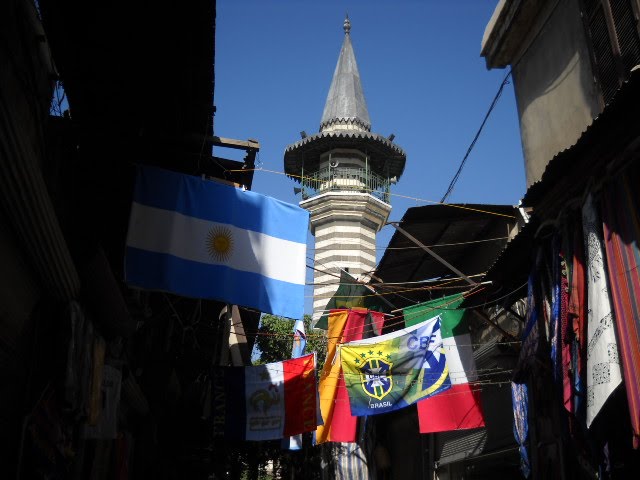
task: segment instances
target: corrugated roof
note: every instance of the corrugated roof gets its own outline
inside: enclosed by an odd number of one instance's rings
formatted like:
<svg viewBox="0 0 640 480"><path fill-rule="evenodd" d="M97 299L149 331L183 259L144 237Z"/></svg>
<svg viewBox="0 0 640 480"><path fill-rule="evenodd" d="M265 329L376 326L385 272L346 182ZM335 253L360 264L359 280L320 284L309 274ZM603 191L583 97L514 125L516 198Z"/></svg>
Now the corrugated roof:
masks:
<svg viewBox="0 0 640 480"><path fill-rule="evenodd" d="M486 271L507 242L506 238L509 230L516 222L517 209L508 205L465 204L463 205L432 205L408 209L399 225L426 246L441 245L433 248L436 253L467 275L475 275ZM447 267L436 260L399 232L395 232L374 274L385 282L413 282L436 278L450 278L455 276ZM392 301L398 308L430 299L432 294L427 290L415 290L416 284L406 288L401 297L394 295ZM467 288L466 283L456 283L462 290ZM502 238L501 240L481 241L496 238ZM448 289L446 293L454 293Z"/></svg>
<svg viewBox="0 0 640 480"><path fill-rule="evenodd" d="M529 222L522 227L516 236L509 240L488 270L484 277L484 281L491 281L491 288L485 290L478 295L465 299L460 306L464 307L490 301L493 299L511 295L513 299L522 298L526 293L522 286L527 282L530 266L530 253L532 249L534 238L539 225L537 218L532 217Z"/></svg>

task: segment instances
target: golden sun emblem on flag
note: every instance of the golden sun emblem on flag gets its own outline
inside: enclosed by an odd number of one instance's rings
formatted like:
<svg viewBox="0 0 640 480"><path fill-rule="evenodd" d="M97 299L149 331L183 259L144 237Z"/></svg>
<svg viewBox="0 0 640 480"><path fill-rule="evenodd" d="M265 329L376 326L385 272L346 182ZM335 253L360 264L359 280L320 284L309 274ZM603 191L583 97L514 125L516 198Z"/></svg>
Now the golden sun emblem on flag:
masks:
<svg viewBox="0 0 640 480"><path fill-rule="evenodd" d="M217 261L224 262L230 258L233 250L233 238L231 230L229 228L222 226L214 226L209 232L207 236L207 249L212 258Z"/></svg>

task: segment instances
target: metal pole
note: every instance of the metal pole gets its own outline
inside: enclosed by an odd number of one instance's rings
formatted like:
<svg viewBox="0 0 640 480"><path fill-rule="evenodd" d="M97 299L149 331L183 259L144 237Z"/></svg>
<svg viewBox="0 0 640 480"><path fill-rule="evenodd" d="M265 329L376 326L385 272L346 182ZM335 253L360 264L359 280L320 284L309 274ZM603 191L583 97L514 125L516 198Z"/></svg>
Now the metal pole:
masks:
<svg viewBox="0 0 640 480"><path fill-rule="evenodd" d="M459 276L463 278L466 282L473 286L479 285L473 280L449 263L437 254L399 226L397 222L388 222L388 224L393 226L397 230L422 249Z"/></svg>
<svg viewBox="0 0 640 480"><path fill-rule="evenodd" d="M339 270L347 275L352 279L354 283L360 284L373 293L392 309L397 308L383 296L385 295L380 294L370 285L362 282L358 282L356 278L344 269L339 267Z"/></svg>

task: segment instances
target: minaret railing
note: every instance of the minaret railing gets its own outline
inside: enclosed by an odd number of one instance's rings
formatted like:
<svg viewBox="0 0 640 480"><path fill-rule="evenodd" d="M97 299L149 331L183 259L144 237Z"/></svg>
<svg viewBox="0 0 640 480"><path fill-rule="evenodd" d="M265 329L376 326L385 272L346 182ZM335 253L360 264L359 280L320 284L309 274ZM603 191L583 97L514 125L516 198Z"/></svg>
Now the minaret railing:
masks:
<svg viewBox="0 0 640 480"><path fill-rule="evenodd" d="M303 198L310 198L331 191L339 191L368 193L372 195L385 203L389 203L389 180L372 172L368 169L364 168L342 167L327 167L314 172L307 172L303 179Z"/></svg>

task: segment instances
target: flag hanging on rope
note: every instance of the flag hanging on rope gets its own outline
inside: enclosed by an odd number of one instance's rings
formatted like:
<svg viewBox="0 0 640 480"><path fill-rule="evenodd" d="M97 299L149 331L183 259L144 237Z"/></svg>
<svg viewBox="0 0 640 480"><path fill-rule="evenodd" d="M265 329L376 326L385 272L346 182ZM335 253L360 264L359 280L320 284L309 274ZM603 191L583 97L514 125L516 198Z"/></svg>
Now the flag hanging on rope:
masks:
<svg viewBox="0 0 640 480"><path fill-rule="evenodd" d="M310 354L299 358L257 366L243 367L212 367L212 411L214 436L230 439L259 441L277 439L315 430L317 425L316 416L316 397L315 354Z"/></svg>
<svg viewBox="0 0 640 480"><path fill-rule="evenodd" d="M436 315L441 318L441 333L443 345L449 367L451 387L446 393L419 401L417 405L419 421L420 433L428 433L481 427L485 425L481 404L480 391L469 383L477 379L476 369L468 326L463 310L457 309L464 299L460 293L407 308L403 310L405 325L410 326Z"/></svg>
<svg viewBox="0 0 640 480"><path fill-rule="evenodd" d="M132 286L153 290L167 291L190 297L222 300L228 303L255 308L263 312L294 318L303 317L306 258L306 242L309 213L303 209L260 194L201 178L150 167L138 167L126 245L125 281Z"/></svg>
<svg viewBox="0 0 640 480"><path fill-rule="evenodd" d="M384 413L406 407L421 399L435 395L450 388L449 370L440 332L440 317L435 317L412 327L374 338L346 343L340 347L340 357L346 385L348 391L352 415L361 416Z"/></svg>
<svg viewBox="0 0 640 480"><path fill-rule="evenodd" d="M351 414L349 399L346 388L340 361L337 355L337 348L340 343L356 340L379 334L383 328L384 318L383 313L354 308L349 310L332 310L329 315L327 339L327 355L320 378L319 385L320 404L324 425L317 428L316 437L318 444L329 441L336 442L356 442L357 418Z"/></svg>
<svg viewBox="0 0 640 480"><path fill-rule="evenodd" d="M359 283L356 278L343 270L340 271L340 285L325 307L325 312L318 320L313 328L328 330L329 311L334 310L341 309L362 308L377 312L383 312L387 311L386 306L379 296L375 294L374 290L363 283Z"/></svg>
<svg viewBox="0 0 640 480"><path fill-rule="evenodd" d="M298 358L304 355L306 344L306 336L304 322L303 320L296 320L293 329L293 342L291 358ZM303 441L302 434L284 438L282 441L282 448L290 450L301 450ZM318 424L322 423L320 416L320 421Z"/></svg>

